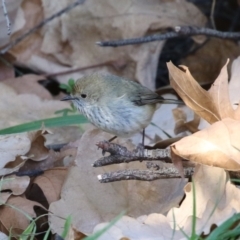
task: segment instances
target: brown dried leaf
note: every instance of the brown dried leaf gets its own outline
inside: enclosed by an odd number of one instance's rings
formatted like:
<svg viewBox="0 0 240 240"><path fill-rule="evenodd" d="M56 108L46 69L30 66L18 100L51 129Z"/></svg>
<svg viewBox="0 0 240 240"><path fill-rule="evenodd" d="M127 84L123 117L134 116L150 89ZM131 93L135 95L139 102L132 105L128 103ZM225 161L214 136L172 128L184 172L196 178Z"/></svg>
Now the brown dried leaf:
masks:
<svg viewBox="0 0 240 240"><path fill-rule="evenodd" d="M27 133L14 134L8 135L4 135L0 136L0 152L2 152L1 156L0 175L9 174L16 171L23 165L25 161L29 158L39 161L48 157L49 151L44 145L45 140L43 134L45 133L40 130L35 132Z"/></svg>
<svg viewBox="0 0 240 240"><path fill-rule="evenodd" d="M20 195L24 193L28 186L30 182L30 178L27 176L19 177L14 175L10 175L10 176L3 178L2 182L0 182L1 186L1 188L0 190L11 190L12 194L15 195ZM0 197L1 195L3 193L0 193Z"/></svg>
<svg viewBox="0 0 240 240"><path fill-rule="evenodd" d="M0 195L0 205L6 204L5 203L8 201L9 197L13 194L11 192L1 192Z"/></svg>
<svg viewBox="0 0 240 240"><path fill-rule="evenodd" d="M191 75L188 69L184 66L181 66L184 68L185 72L177 68L171 63L167 63L171 77L170 83L173 87L183 99L187 106L189 106L193 111L206 120L211 124L222 119L229 117L234 119L238 119L238 110L240 113L240 107L234 111L231 105L228 90L228 80L227 67L228 61L223 67L218 77L213 84L208 92L201 88L200 86Z"/></svg>
<svg viewBox="0 0 240 240"><path fill-rule="evenodd" d="M0 107L1 115L0 124L1 128L9 127L15 125L38 120L52 117L56 117L55 111L61 110L69 107L70 104L55 100L44 101L37 96L33 94L23 94L17 95L13 89L6 85L0 82Z"/></svg>
<svg viewBox="0 0 240 240"><path fill-rule="evenodd" d="M42 205L36 202L34 202L18 196L17 197L11 196L7 202L7 205L1 206L0 213L0 220L1 222L8 231L10 231L10 229L18 228L19 229L25 230L31 221L21 212L22 211L29 215L29 216L33 218L37 216L36 215L33 208L34 206L38 206L42 207ZM17 210L18 208L20 211Z"/></svg>
<svg viewBox="0 0 240 240"><path fill-rule="evenodd" d="M176 108L172 110L175 121L176 122L175 125L174 133L177 134L187 131L191 132L192 133L199 131L198 127L200 123L200 117L196 114L194 114L194 119L192 120L187 122L187 118L186 114L183 110L182 108Z"/></svg>
<svg viewBox="0 0 240 240"><path fill-rule="evenodd" d="M216 106L218 115L220 116L220 119L229 118L227 117L235 119L234 118L234 111L231 105L229 96L228 83L228 78L227 67L229 60L230 59L228 59L226 64L223 67L218 77L214 82L211 87L208 91L212 98L213 104Z"/></svg>
<svg viewBox="0 0 240 240"><path fill-rule="evenodd" d="M240 194L240 190L235 186L231 183L226 173L223 169L201 165L196 168L193 178L194 183L195 187L195 196L193 196L193 183L188 183L185 187L186 198L185 199L179 208L172 208L167 215L168 220L172 223L172 227L182 228L187 235L190 236L192 229L192 218L194 217L196 221L196 234L203 234L208 235L213 224L218 226L228 219L233 216L233 214L240 211L240 206L239 202ZM194 199L196 202L196 216L193 216L193 205Z"/></svg>
<svg viewBox="0 0 240 240"><path fill-rule="evenodd" d="M198 82L200 84L204 83L204 82L208 81L211 85L219 75L219 71L226 62L226 59L230 59L228 70L229 70L233 60L240 55L240 50L239 45L235 42L231 40L215 38L208 38L208 40L198 48L198 47L194 49L197 51L194 51L183 59L181 61L181 65L188 66L189 70L193 76Z"/></svg>
<svg viewBox="0 0 240 240"><path fill-rule="evenodd" d="M27 74L20 77L15 78L14 75L11 79L10 77L6 78L2 82L12 88L18 94L30 94L28 93L34 94L43 99L47 99L51 101L52 97L49 91L37 82L40 80L44 80L44 77L39 75L29 74Z"/></svg>
<svg viewBox="0 0 240 240"><path fill-rule="evenodd" d="M223 168L229 170L236 171L240 171L240 122L232 119L228 118L213 124L209 127L198 132L190 136L184 138L179 141L171 146L174 153L186 159L190 160L194 162Z"/></svg>
<svg viewBox="0 0 240 240"><path fill-rule="evenodd" d="M68 173L68 169L64 168L56 168L54 169L45 171L44 174L43 174L39 176L34 179L33 183L37 184L42 190L49 204L56 201L60 199L61 190L67 174Z"/></svg>
<svg viewBox="0 0 240 240"><path fill-rule="evenodd" d="M1 169L8 163L15 160L17 156L22 156L28 153L31 147L31 142L28 136L28 134L24 133L20 134L12 135L1 135L0 138L0 151L1 155L0 168Z"/></svg>
<svg viewBox="0 0 240 240"><path fill-rule="evenodd" d="M192 76L186 66L180 66L185 70L183 71L176 67L169 61L167 64L169 71L170 76L170 81L171 85L180 96L188 107L190 107L193 111L206 120L210 123L213 123L221 119L217 111L218 110L214 103L212 98L210 94L201 87Z"/></svg>

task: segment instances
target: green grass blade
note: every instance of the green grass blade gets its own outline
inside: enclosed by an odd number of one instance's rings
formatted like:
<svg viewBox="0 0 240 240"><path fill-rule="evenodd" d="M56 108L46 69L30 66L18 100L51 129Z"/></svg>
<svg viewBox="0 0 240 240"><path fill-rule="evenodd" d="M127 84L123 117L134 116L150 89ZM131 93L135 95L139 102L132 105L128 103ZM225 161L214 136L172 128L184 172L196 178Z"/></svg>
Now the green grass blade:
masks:
<svg viewBox="0 0 240 240"><path fill-rule="evenodd" d="M194 179L192 180L192 184L193 200L193 210L192 225L192 231L190 239L196 239L197 235L196 234L196 218L197 220L196 213L196 192Z"/></svg>
<svg viewBox="0 0 240 240"><path fill-rule="evenodd" d="M0 130L0 135L7 134L18 133L32 131L41 129L42 125L44 124L45 127L49 128L54 127L58 127L70 125L87 123L88 122L86 118L82 115L71 115L67 116L64 116L52 118L44 119L36 121L26 123L7 128Z"/></svg>
<svg viewBox="0 0 240 240"><path fill-rule="evenodd" d="M120 220L125 213L125 211L124 211L121 213L115 218L106 226L102 229L98 231L92 235L85 238L82 240L95 240L97 239L109 229L118 221Z"/></svg>
<svg viewBox="0 0 240 240"><path fill-rule="evenodd" d="M71 226L72 221L72 217L70 216L68 216L64 224L64 228L62 233L61 236L64 240L67 236Z"/></svg>
<svg viewBox="0 0 240 240"><path fill-rule="evenodd" d="M233 215L232 217L227 220L218 227L212 231L212 233L205 239L208 240L223 239L222 236L224 234L228 233L229 229L233 226L234 223L240 220L240 213Z"/></svg>

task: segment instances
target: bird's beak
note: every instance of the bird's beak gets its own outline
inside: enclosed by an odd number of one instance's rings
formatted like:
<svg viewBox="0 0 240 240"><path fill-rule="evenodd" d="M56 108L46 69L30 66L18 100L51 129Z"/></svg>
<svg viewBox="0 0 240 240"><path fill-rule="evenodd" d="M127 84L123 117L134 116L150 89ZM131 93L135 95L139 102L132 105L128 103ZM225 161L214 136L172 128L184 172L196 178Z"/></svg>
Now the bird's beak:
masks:
<svg viewBox="0 0 240 240"><path fill-rule="evenodd" d="M60 100L63 101L75 100L76 98L69 95L65 96L65 97Z"/></svg>

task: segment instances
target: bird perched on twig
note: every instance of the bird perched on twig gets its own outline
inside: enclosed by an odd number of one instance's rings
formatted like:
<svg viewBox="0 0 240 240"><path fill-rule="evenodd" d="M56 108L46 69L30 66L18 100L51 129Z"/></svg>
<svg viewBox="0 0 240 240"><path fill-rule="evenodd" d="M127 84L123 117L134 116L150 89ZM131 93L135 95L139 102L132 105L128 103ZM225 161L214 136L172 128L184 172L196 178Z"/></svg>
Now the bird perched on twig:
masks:
<svg viewBox="0 0 240 240"><path fill-rule="evenodd" d="M94 125L102 130L115 135L115 136L126 137L130 136L146 128L150 123L158 103L170 104L183 103L180 101L172 99L165 99L156 93L134 81L128 80L111 74L97 73L96 73L83 77L77 80L74 86L73 91L70 96L65 96L62 101L71 100L77 109Z"/></svg>

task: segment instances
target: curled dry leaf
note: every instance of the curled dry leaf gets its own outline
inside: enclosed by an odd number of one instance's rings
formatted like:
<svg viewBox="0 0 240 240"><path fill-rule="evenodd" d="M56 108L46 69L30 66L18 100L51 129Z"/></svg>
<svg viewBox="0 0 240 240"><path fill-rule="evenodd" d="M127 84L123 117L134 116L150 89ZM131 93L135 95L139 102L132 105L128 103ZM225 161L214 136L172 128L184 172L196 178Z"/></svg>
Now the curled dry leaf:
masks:
<svg viewBox="0 0 240 240"><path fill-rule="evenodd" d="M191 121L187 121L187 117L186 114L182 108L176 108L172 110L175 121L176 122L175 125L174 133L177 134L187 131L188 131L192 133L199 131L198 127L200 123L200 117L196 114L194 114L194 117Z"/></svg>
<svg viewBox="0 0 240 240"><path fill-rule="evenodd" d="M171 147L172 151L183 158L190 160L194 162L222 168L229 170L236 171L240 171L240 121L228 118L213 124L207 128L200 131L190 136L186 137L175 143Z"/></svg>
<svg viewBox="0 0 240 240"><path fill-rule="evenodd" d="M9 174L18 170L24 163L28 158L39 161L45 159L48 155L48 151L44 144L45 140L43 134L41 130L33 132L7 135L0 135L0 151L1 155L0 174L1 175Z"/></svg>
<svg viewBox="0 0 240 240"><path fill-rule="evenodd" d="M30 182L30 178L27 176L19 177L14 175L10 175L10 176L3 178L0 183L1 185L1 190L9 190L11 191L13 195L20 195L24 193L28 186ZM1 195L3 193L0 193L0 197Z"/></svg>
<svg viewBox="0 0 240 240"><path fill-rule="evenodd" d="M30 221L28 217L22 213L28 214L29 217L35 218L36 216L33 207L36 206L42 207L42 205L36 202L32 201L29 200L22 197L16 196L18 197L12 196L8 199L7 203L8 205L1 206L0 213L0 221L3 226L9 231L10 231L10 229L13 234L15 233L15 229L19 229L24 230L27 228L30 223Z"/></svg>
<svg viewBox="0 0 240 240"><path fill-rule="evenodd" d="M195 197L193 194L193 183L188 183L185 188L186 197L179 208L174 208L168 212L167 217L172 224L172 227L182 228L183 231L190 237L192 229L193 217L194 217L196 221L196 234L202 234L202 231L205 235L209 234L211 228L214 223L218 226L231 217L235 213L240 212L240 205L239 201L240 195L240 190L234 185L230 181L226 173L223 169L212 167L200 165L196 169L193 177L193 181L195 186ZM196 202L196 216L193 216L193 205L194 199Z"/></svg>
<svg viewBox="0 0 240 240"><path fill-rule="evenodd" d="M189 71L187 67L181 66L184 70L184 71L174 66L171 62L167 63L167 64L171 78L170 77L170 82L172 86L175 90L181 97L184 101L186 105L190 107L192 110L211 124L227 117L240 120L240 106L234 111L231 105L229 96L227 67L228 61L227 62L222 69L218 77L212 85L209 91L205 91L197 82L192 76Z"/></svg>

